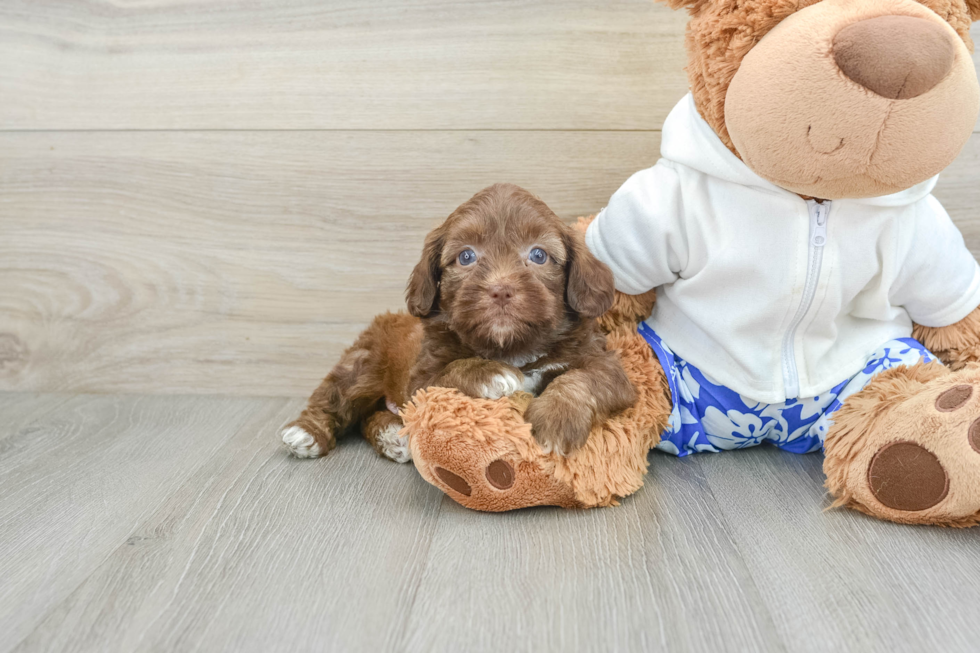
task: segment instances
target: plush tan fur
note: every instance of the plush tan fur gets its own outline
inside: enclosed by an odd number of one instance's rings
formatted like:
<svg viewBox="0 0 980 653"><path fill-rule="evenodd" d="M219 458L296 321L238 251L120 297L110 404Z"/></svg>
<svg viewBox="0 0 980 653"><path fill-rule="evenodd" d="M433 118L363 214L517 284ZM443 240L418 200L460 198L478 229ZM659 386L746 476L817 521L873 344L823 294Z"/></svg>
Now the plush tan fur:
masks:
<svg viewBox="0 0 980 653"><path fill-rule="evenodd" d="M969 51L952 28L932 11L911 0L824 0L785 19L745 56L727 91L725 110L726 126L737 152L756 173L782 187L803 195L832 199L880 196L898 192L928 179L950 165L970 137L980 109L980 88ZM864 30L855 41L844 37L848 28ZM881 51L865 52L873 43L872 35L879 37ZM916 96L898 100L909 89L915 89ZM862 80L879 91L873 92L855 80ZM883 56L892 62L889 66L873 57ZM932 63L933 73L916 74L928 68ZM897 96L883 97L878 92Z"/></svg>
<svg viewBox="0 0 980 653"><path fill-rule="evenodd" d="M836 499L834 506L846 506L876 517L902 523L968 527L980 523L980 453L970 444L970 428L980 417L980 365L974 363L955 373L937 362L890 369L880 374L862 391L850 397L834 418L834 425L825 442L825 459L826 487ZM948 495L936 505L922 510L896 510L879 501L869 487L868 479L870 460L886 445L898 442L916 443L937 457L948 477ZM974 387L973 395L961 408L951 412L940 412L935 407L937 396L950 389L964 386Z"/></svg>
<svg viewBox="0 0 980 653"><path fill-rule="evenodd" d="M691 16L687 29L686 38L689 60L687 68L691 88L698 110L724 143L737 154L727 129L725 118L725 105L729 86L744 58L769 32L787 17L820 1L816 0L661 0L674 9L686 8ZM970 0L969 5L962 0L922 0L921 4L949 23L972 52L973 46L969 33L971 21L980 19L980 0Z"/></svg>
<svg viewBox="0 0 980 653"><path fill-rule="evenodd" d="M923 343L927 349L934 353L948 366L955 371L961 369L969 363L980 361L980 306L958 323L945 327L927 327L915 324L913 330L913 337Z"/></svg>

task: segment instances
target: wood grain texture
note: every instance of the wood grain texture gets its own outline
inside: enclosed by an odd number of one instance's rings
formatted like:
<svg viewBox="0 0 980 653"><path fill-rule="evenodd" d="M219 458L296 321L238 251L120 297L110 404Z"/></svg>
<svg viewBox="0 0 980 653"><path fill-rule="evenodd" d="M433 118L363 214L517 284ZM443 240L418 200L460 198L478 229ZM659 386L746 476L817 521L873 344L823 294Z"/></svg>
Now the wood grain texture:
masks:
<svg viewBox="0 0 980 653"><path fill-rule="evenodd" d="M0 579L0 651L7 651L29 634L48 611L61 602L170 495L183 485L201 464L214 456L237 431L284 420L283 400L274 399L141 397L133 398L79 396L66 401L55 395L49 410L20 425L0 441ZM0 421L6 423L7 407Z"/></svg>
<svg viewBox="0 0 980 653"><path fill-rule="evenodd" d="M974 530L910 527L879 521L849 510L824 511L830 502L823 487L822 455L798 456L766 446L751 450L699 456L698 462L727 525L788 650L820 652L843 651L977 651L975 627L980 615L980 543Z"/></svg>
<svg viewBox="0 0 980 653"><path fill-rule="evenodd" d="M436 530L409 623L405 651L661 651L782 650L782 644L754 582L746 570L726 524L719 520L711 494L695 460L659 458L652 467L647 486L615 508L585 511L527 510L490 517L447 502Z"/></svg>
<svg viewBox="0 0 980 653"><path fill-rule="evenodd" d="M536 2L512 0L437 3L418 0L376 0L368 4L347 0L233 0L216 5L206 0L165 0L148 4L68 0L8 0L0 5L0 129L659 129L671 107L687 90L683 36L686 15L647 0L547 0ZM980 42L980 27L974 26L972 36Z"/></svg>
<svg viewBox="0 0 980 653"><path fill-rule="evenodd" d="M798 456L767 448L678 458L654 453L646 487L617 507L577 512L546 508L490 515L465 510L423 481L413 467L383 460L361 439L346 440L324 460L290 459L273 433L300 408L300 400L199 397L75 397L0 393L0 431L19 420L0 451L0 652L155 651L485 651L598 650L635 651L975 651L974 627L980 617L980 566L976 532L890 525L849 511L826 512L820 455Z"/></svg>
<svg viewBox="0 0 980 653"><path fill-rule="evenodd" d="M398 650L405 620L416 595L443 494L424 482L411 465L398 465L380 457L359 438L344 443L328 458L306 462L289 457L273 433L302 406L294 401L287 412L239 432L154 513L146 517L93 574L68 597L15 650L20 651L231 651Z"/></svg>
<svg viewBox="0 0 980 653"><path fill-rule="evenodd" d="M42 133L0 134L0 371L0 388L20 390L197 393L307 396L368 321L380 311L402 308L404 283L419 256L424 235L477 189L507 179L535 191L563 217L595 212L631 173L653 164L658 157L658 133L511 132L197 133Z"/></svg>
<svg viewBox="0 0 980 653"><path fill-rule="evenodd" d="M203 393L287 396L306 396L375 313L402 308L404 281L418 257L424 234L476 190L501 179L515 181L535 191L561 215L568 218L597 211L627 177L658 159L658 132L413 132L197 133L5 133L0 140L0 310L0 389L44 391ZM980 138L977 134L942 178L936 193L963 232L974 254L980 253Z"/></svg>
<svg viewBox="0 0 980 653"><path fill-rule="evenodd" d="M658 129L670 108L687 90L683 44L685 17L649 0L577 0L446 2L414 0L259 0L233 0L217 4L204 0L166 0L150 3L61 0L7 0L0 5L0 129Z"/></svg>

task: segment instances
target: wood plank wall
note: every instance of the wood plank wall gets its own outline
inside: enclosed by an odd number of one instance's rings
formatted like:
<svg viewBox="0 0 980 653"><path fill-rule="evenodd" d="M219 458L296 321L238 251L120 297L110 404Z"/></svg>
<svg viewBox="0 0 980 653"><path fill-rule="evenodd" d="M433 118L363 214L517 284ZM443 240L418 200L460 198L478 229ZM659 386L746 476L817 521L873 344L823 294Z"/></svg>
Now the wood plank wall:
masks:
<svg viewBox="0 0 980 653"><path fill-rule="evenodd" d="M0 13L0 390L306 396L373 314L402 307L402 288L426 232L473 192L495 181L514 181L536 192L564 218L595 212L630 174L657 161L662 120L685 91L684 17L648 0L557 0L525 1L351 0L161 0L151 3L84 0L4 0ZM980 253L980 136L976 135L936 190L976 253Z"/></svg>

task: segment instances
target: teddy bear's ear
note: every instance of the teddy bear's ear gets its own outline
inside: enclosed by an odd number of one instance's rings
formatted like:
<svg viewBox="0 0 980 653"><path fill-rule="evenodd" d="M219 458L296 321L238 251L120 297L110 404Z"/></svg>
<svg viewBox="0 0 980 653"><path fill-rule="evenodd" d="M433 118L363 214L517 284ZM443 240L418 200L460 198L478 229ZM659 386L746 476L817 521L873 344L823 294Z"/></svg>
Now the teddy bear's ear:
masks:
<svg viewBox="0 0 980 653"><path fill-rule="evenodd" d="M980 0L966 0L966 4L972 20L976 21L980 19Z"/></svg>

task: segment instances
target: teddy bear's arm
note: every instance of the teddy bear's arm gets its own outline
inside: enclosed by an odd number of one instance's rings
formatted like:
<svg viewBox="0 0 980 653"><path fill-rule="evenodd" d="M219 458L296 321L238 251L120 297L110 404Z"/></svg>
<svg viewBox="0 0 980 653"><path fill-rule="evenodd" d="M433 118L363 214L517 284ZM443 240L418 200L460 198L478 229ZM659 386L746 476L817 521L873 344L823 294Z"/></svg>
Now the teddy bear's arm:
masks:
<svg viewBox="0 0 980 653"><path fill-rule="evenodd" d="M954 370L962 369L967 363L980 362L980 306L957 323L944 327L929 327L913 324L913 336L938 357L941 361Z"/></svg>

